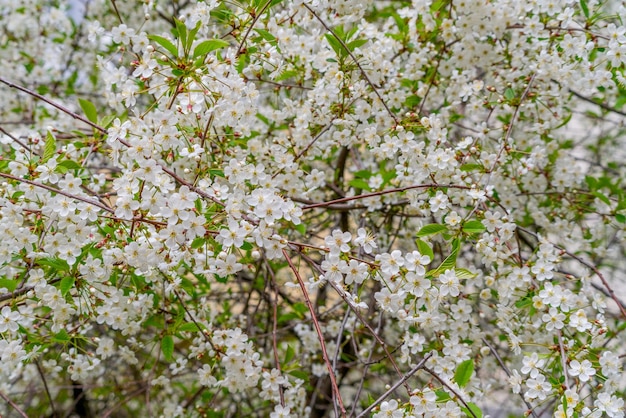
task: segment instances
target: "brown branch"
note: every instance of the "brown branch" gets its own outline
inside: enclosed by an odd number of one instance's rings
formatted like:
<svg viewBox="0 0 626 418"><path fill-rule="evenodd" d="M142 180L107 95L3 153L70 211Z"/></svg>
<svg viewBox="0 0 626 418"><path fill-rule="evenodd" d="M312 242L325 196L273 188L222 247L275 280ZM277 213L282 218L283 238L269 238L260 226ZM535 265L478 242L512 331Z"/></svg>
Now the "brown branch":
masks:
<svg viewBox="0 0 626 418"><path fill-rule="evenodd" d="M28 418L28 416L25 412L21 410L17 404L16 404L10 399L2 392L0 390L0 397L2 397L12 408L16 410L18 414L25 418Z"/></svg>
<svg viewBox="0 0 626 418"><path fill-rule="evenodd" d="M31 90L21 86L15 84L1 77L0 78L0 82L12 88L19 90L39 99L60 110L73 118L81 121L87 124L97 130L103 133L107 133L106 129L73 112L65 107L59 104L54 102L47 98Z"/></svg>
<svg viewBox="0 0 626 418"><path fill-rule="evenodd" d="M282 250L283 255L288 263L290 268L293 272L297 279L303 294L307 306L311 314L313 323L317 333L321 346L322 354L328 370L335 398L339 405L341 411L342 417L346 418L347 415L336 380L335 373L332 366L327 352L323 334L318 320L317 319L314 308L303 280L288 254L286 250Z"/></svg>
<svg viewBox="0 0 626 418"><path fill-rule="evenodd" d="M454 388L453 388L443 379L439 375L429 368L423 366L423 369L433 376L437 380L450 391L454 394L465 407L474 418L478 418L474 412L467 403Z"/></svg>
<svg viewBox="0 0 626 418"><path fill-rule="evenodd" d="M411 376L415 374L418 370L422 369L427 360L432 356L432 353L429 353L422 359L418 365L411 370L398 381L376 400L366 409L357 416L357 418L360 418L365 416L374 408L385 399L394 391L401 385L405 383Z"/></svg>
<svg viewBox="0 0 626 418"><path fill-rule="evenodd" d="M110 213L116 213L113 209L103 204L98 201L91 200L87 198L72 194L56 188L40 183L39 183L8 174L0 172L0 177L7 178L16 181L32 185L33 186L45 189L52 192L57 193L66 197L84 202L100 208Z"/></svg>
<svg viewBox="0 0 626 418"><path fill-rule="evenodd" d="M471 186L451 185L445 185L432 183L428 184L414 185L390 189L364 194L337 199L329 201L309 204L302 207L303 210L321 207L325 207L339 203L362 199L394 193L403 192L408 190L424 188L444 188L467 189L471 189Z"/></svg>
<svg viewBox="0 0 626 418"><path fill-rule="evenodd" d="M510 371L501 358L495 349L495 348L490 345L486 338L482 338L483 343L487 346L498 362L505 373L510 377L511 375ZM534 418L538 418L538 417L534 410L532 406L525 398L524 394L521 391L519 394L522 400Z"/></svg>

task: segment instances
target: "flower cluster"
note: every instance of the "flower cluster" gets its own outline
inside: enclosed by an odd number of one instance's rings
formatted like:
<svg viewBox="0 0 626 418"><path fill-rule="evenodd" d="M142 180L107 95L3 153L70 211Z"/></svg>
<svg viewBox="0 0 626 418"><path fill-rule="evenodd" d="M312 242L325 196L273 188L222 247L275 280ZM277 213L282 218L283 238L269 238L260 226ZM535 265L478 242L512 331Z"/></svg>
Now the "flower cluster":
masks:
<svg viewBox="0 0 626 418"><path fill-rule="evenodd" d="M124 2L55 2L33 0L0 5L2 74L0 78L0 229L0 378L0 415L43 416L321 416L436 417L517 414L569 417L624 417L626 390L623 376L625 303L618 283L624 272L626 209L624 151L620 147L626 98L626 6L615 1L580 0L380 1L306 0L219 2L215 0Z"/></svg>

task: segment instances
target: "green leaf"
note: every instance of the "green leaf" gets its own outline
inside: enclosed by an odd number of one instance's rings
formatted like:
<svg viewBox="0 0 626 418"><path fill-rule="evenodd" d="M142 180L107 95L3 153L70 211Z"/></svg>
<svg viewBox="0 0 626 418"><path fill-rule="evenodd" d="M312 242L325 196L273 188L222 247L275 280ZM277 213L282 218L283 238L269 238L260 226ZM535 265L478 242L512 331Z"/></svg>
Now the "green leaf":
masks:
<svg viewBox="0 0 626 418"><path fill-rule="evenodd" d="M161 349L164 356L167 361L172 361L173 357L174 346L173 337L170 335L165 335L162 340L161 343Z"/></svg>
<svg viewBox="0 0 626 418"><path fill-rule="evenodd" d="M481 221L475 220L471 220L464 223L462 228L463 232L470 234L476 233L480 233L484 232L486 228L485 227L482 223Z"/></svg>
<svg viewBox="0 0 626 418"><path fill-rule="evenodd" d="M445 391L440 389L441 390L436 390L435 392L437 396L437 401L441 402L446 401L451 399L450 395Z"/></svg>
<svg viewBox="0 0 626 418"><path fill-rule="evenodd" d="M183 48L183 51L187 52L188 50L187 39L187 28L185 24L179 20L175 18L175 24L176 28L175 32L177 36L180 41Z"/></svg>
<svg viewBox="0 0 626 418"><path fill-rule="evenodd" d="M455 275L456 275L458 279L462 280L467 279L471 279L476 278L477 274L471 272L470 270L462 268L456 268L455 271Z"/></svg>
<svg viewBox="0 0 626 418"><path fill-rule="evenodd" d="M300 224L294 226L294 229L300 233L301 235L305 236L306 234L306 226L304 223L300 223Z"/></svg>
<svg viewBox="0 0 626 418"><path fill-rule="evenodd" d="M37 260L37 264L44 266L51 267L55 273L62 272L69 272L69 267L68 263L64 260L57 258L47 258L43 259Z"/></svg>
<svg viewBox="0 0 626 418"><path fill-rule="evenodd" d="M352 179L348 184L356 189L360 189L369 191L372 189L371 188L366 180L361 179L355 178L357 179Z"/></svg>
<svg viewBox="0 0 626 418"><path fill-rule="evenodd" d="M469 408L461 407L461 409L467 416L472 418L474 417L478 418L482 418L483 414L481 410L478 406L471 402L468 402L467 404Z"/></svg>
<svg viewBox="0 0 626 418"><path fill-rule="evenodd" d="M369 170L360 170L353 173L353 174L355 178L361 178L368 179L372 177L373 175L373 173Z"/></svg>
<svg viewBox="0 0 626 418"><path fill-rule="evenodd" d="M225 41L221 39L211 39L202 42L195 47L193 54L193 58L196 58L200 56L206 55L211 52L225 47L230 45L229 42Z"/></svg>
<svg viewBox="0 0 626 418"><path fill-rule="evenodd" d="M470 379L474 370L474 363L472 359L468 359L459 364L456 370L454 375L454 379L461 388L466 386Z"/></svg>
<svg viewBox="0 0 626 418"><path fill-rule="evenodd" d="M431 261L434 259L434 253L432 249L425 241L418 239L416 239L417 246L420 253L429 257Z"/></svg>
<svg viewBox="0 0 626 418"><path fill-rule="evenodd" d="M270 32L266 30L262 29L259 29L255 28L254 30L264 39L267 41L271 42L275 42L276 41L276 37Z"/></svg>
<svg viewBox="0 0 626 418"><path fill-rule="evenodd" d="M309 375L305 372L301 370L293 370L288 373L289 374L297 378L306 381L304 382L308 382L309 378Z"/></svg>
<svg viewBox="0 0 626 418"><path fill-rule="evenodd" d="M167 50L172 56L173 57L178 57L178 52L177 48L172 42L165 38L160 36L154 35L148 35L148 38L153 41L157 43Z"/></svg>
<svg viewBox="0 0 626 418"><path fill-rule="evenodd" d="M597 191L591 191L591 194L598 198L599 199L606 204L609 205L611 204L610 199L605 195L604 194Z"/></svg>
<svg viewBox="0 0 626 418"><path fill-rule="evenodd" d="M352 41L347 44L348 49L352 52L353 51L357 48L367 43L369 41L366 39L359 39Z"/></svg>
<svg viewBox="0 0 626 418"><path fill-rule="evenodd" d="M80 105L88 120L96 124L98 120L97 115L97 111L95 105L91 102L87 100L82 99L78 99Z"/></svg>
<svg viewBox="0 0 626 418"><path fill-rule="evenodd" d="M451 253L441 264L433 273L435 275L439 274L448 270L454 269L460 247L460 242L457 238L453 243L453 249Z"/></svg>
<svg viewBox="0 0 626 418"><path fill-rule="evenodd" d="M44 151L42 161L43 164L52 158L56 152L56 141L54 137L50 131L47 132L45 143L44 146Z"/></svg>
<svg viewBox="0 0 626 418"><path fill-rule="evenodd" d="M580 6L583 13L586 18L589 18L589 9L586 0L580 0Z"/></svg>
<svg viewBox="0 0 626 418"><path fill-rule="evenodd" d="M69 291L74 285L75 281L75 278L70 276L66 276L61 280L59 288L61 292L61 294L65 297Z"/></svg>
<svg viewBox="0 0 626 418"><path fill-rule="evenodd" d="M201 331L201 330L196 323L190 322L189 323L185 323L178 327L178 331L181 332L197 332Z"/></svg>
<svg viewBox="0 0 626 418"><path fill-rule="evenodd" d="M52 338L53 342L63 343L68 342L70 339L68 334L66 330L62 329L62 330L55 334Z"/></svg>
<svg viewBox="0 0 626 418"><path fill-rule="evenodd" d="M286 364L290 362L294 357L295 355L295 351L291 345L288 345L287 348L285 355L284 364Z"/></svg>
<svg viewBox="0 0 626 418"><path fill-rule="evenodd" d="M331 34L326 34L325 37L331 47L334 51L337 56L341 58L346 56L346 52L341 44L339 40L338 40Z"/></svg>
<svg viewBox="0 0 626 418"><path fill-rule="evenodd" d="M447 227L445 225L437 224L430 224L423 227L422 227L419 232L418 230L417 237L424 237L440 233L444 231L447 231Z"/></svg>
<svg viewBox="0 0 626 418"><path fill-rule="evenodd" d="M17 280L6 279L4 278L0 278L0 288L6 288L9 292L13 292L16 288L18 284Z"/></svg>
<svg viewBox="0 0 626 418"><path fill-rule="evenodd" d="M476 171L480 172L484 171L484 166L480 164L470 163L462 165L459 168L460 170L465 172Z"/></svg>
<svg viewBox="0 0 626 418"><path fill-rule="evenodd" d="M84 168L79 164L76 162L72 160L64 160L57 165L59 166L64 167L69 170L76 170Z"/></svg>
<svg viewBox="0 0 626 418"><path fill-rule="evenodd" d="M507 88L504 93L505 98L508 100L512 100L516 97L515 92L512 88Z"/></svg>
<svg viewBox="0 0 626 418"><path fill-rule="evenodd" d="M206 243L206 239L203 237L197 237L192 241L191 246L191 248L196 249L200 248L201 247Z"/></svg>

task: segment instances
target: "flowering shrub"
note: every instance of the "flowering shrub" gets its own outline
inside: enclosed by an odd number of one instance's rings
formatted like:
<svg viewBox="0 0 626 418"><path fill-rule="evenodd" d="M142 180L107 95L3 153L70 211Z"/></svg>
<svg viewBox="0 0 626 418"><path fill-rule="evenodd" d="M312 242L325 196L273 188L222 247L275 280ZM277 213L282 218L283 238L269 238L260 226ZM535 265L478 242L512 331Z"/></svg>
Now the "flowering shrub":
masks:
<svg viewBox="0 0 626 418"><path fill-rule="evenodd" d="M0 3L2 73L0 223L4 235L0 243L0 414L25 416L400 417L502 416L506 414L569 417L623 417L626 310L623 304L626 204L623 140L626 97L626 7L610 1L415 0L411 1L300 0L69 2L31 0Z"/></svg>

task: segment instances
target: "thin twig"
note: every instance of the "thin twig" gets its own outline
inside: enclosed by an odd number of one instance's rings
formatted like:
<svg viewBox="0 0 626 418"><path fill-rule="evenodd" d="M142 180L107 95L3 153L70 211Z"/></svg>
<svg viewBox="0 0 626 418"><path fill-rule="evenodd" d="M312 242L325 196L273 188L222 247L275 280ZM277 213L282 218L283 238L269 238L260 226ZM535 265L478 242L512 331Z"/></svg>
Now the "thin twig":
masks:
<svg viewBox="0 0 626 418"><path fill-rule="evenodd" d="M376 87L370 79L365 71L352 52L345 43L326 23L313 9L305 3L303 5L324 27L341 45L353 60L355 64L358 68L365 80L370 86L388 113L394 121L396 125L399 125L400 123L394 114L383 99L381 95Z"/></svg>
<svg viewBox="0 0 626 418"><path fill-rule="evenodd" d="M454 388L453 388L443 379L439 375L429 368L423 366L423 369L433 376L437 380L450 391L454 394L465 407L474 418L478 418L474 412L467 403Z"/></svg>
<svg viewBox="0 0 626 418"><path fill-rule="evenodd" d="M23 411L10 399L2 392L0 390L0 397L1 397L14 409L23 417L26 418L28 418L28 415Z"/></svg>
<svg viewBox="0 0 626 418"><path fill-rule="evenodd" d="M483 343L489 348L491 352L509 378L511 375L510 371L501 358L497 352L494 347L492 347L486 339L482 338ZM535 412L531 404L525 399L524 394L520 391L519 395L526 406L528 410L532 414L534 418L538 418L538 416Z"/></svg>
<svg viewBox="0 0 626 418"><path fill-rule="evenodd" d="M238 49L236 54L237 58L241 54L244 49L244 45L248 36L260 17L272 3L272 0L267 0L266 4L264 5L262 9L258 12L255 11L256 14L251 24L248 28L241 41Z"/></svg>
<svg viewBox="0 0 626 418"><path fill-rule="evenodd" d="M87 124L97 130L103 133L107 133L106 129L105 129L98 125L81 116L61 105L52 101L49 99L33 91L24 87L17 85L1 77L0 78L0 82L12 88L19 90L39 99L60 110L73 118L81 121Z"/></svg>
<svg viewBox="0 0 626 418"><path fill-rule="evenodd" d="M93 205L102 209L110 213L116 213L113 209L103 204L98 201L91 200L85 197L80 196L69 193L64 191L41 183L39 183L8 174L0 172L0 177L7 178L16 181L32 185L33 186L45 189L52 192L65 196L69 198L77 200Z"/></svg>
<svg viewBox="0 0 626 418"><path fill-rule="evenodd" d="M559 245L553 244L555 248L561 251L565 254L577 261L581 264L592 270L600 279L608 292L611 298L617 305L622 315L626 318L626 308L622 304L604 276L597 267L578 256L572 253ZM529 230L518 225L517 228L537 238L537 234L536 234Z"/></svg>
<svg viewBox="0 0 626 418"><path fill-rule="evenodd" d="M367 414L380 403L385 399L394 391L401 385L403 384L412 376L419 370L423 367L426 362L432 355L432 353L429 353L422 359L418 365L411 370L401 379L397 382L389 389L383 394L366 409L357 416L357 418L361 418Z"/></svg>
<svg viewBox="0 0 626 418"><path fill-rule="evenodd" d="M325 207L339 203L362 199L389 194L403 192L409 190L424 188L444 188L467 189L471 189L471 186L453 185L445 185L433 183L431 184L427 184L413 185L397 188L383 190L381 191L364 194L337 199L329 201L309 204L302 207L303 210L322 207Z"/></svg>
<svg viewBox="0 0 626 418"><path fill-rule="evenodd" d="M11 134L1 127L0 128L0 132L4 133L6 135L19 145L24 149L29 152L31 151L29 147L20 140Z"/></svg>
<svg viewBox="0 0 626 418"><path fill-rule="evenodd" d="M321 346L323 358L326 364L333 389L334 396L338 404L341 411L342 417L346 418L347 415L336 380L335 374L327 352L323 334L320 326L315 314L315 311L303 280L286 250L282 250L283 255L297 279L303 294L307 306L312 316L312 321L316 330Z"/></svg>
<svg viewBox="0 0 626 418"><path fill-rule="evenodd" d="M597 102L569 88L569 92L573 95L580 99L596 105L605 110L611 112L624 116L626 116L626 112L624 112L609 106L601 102Z"/></svg>

